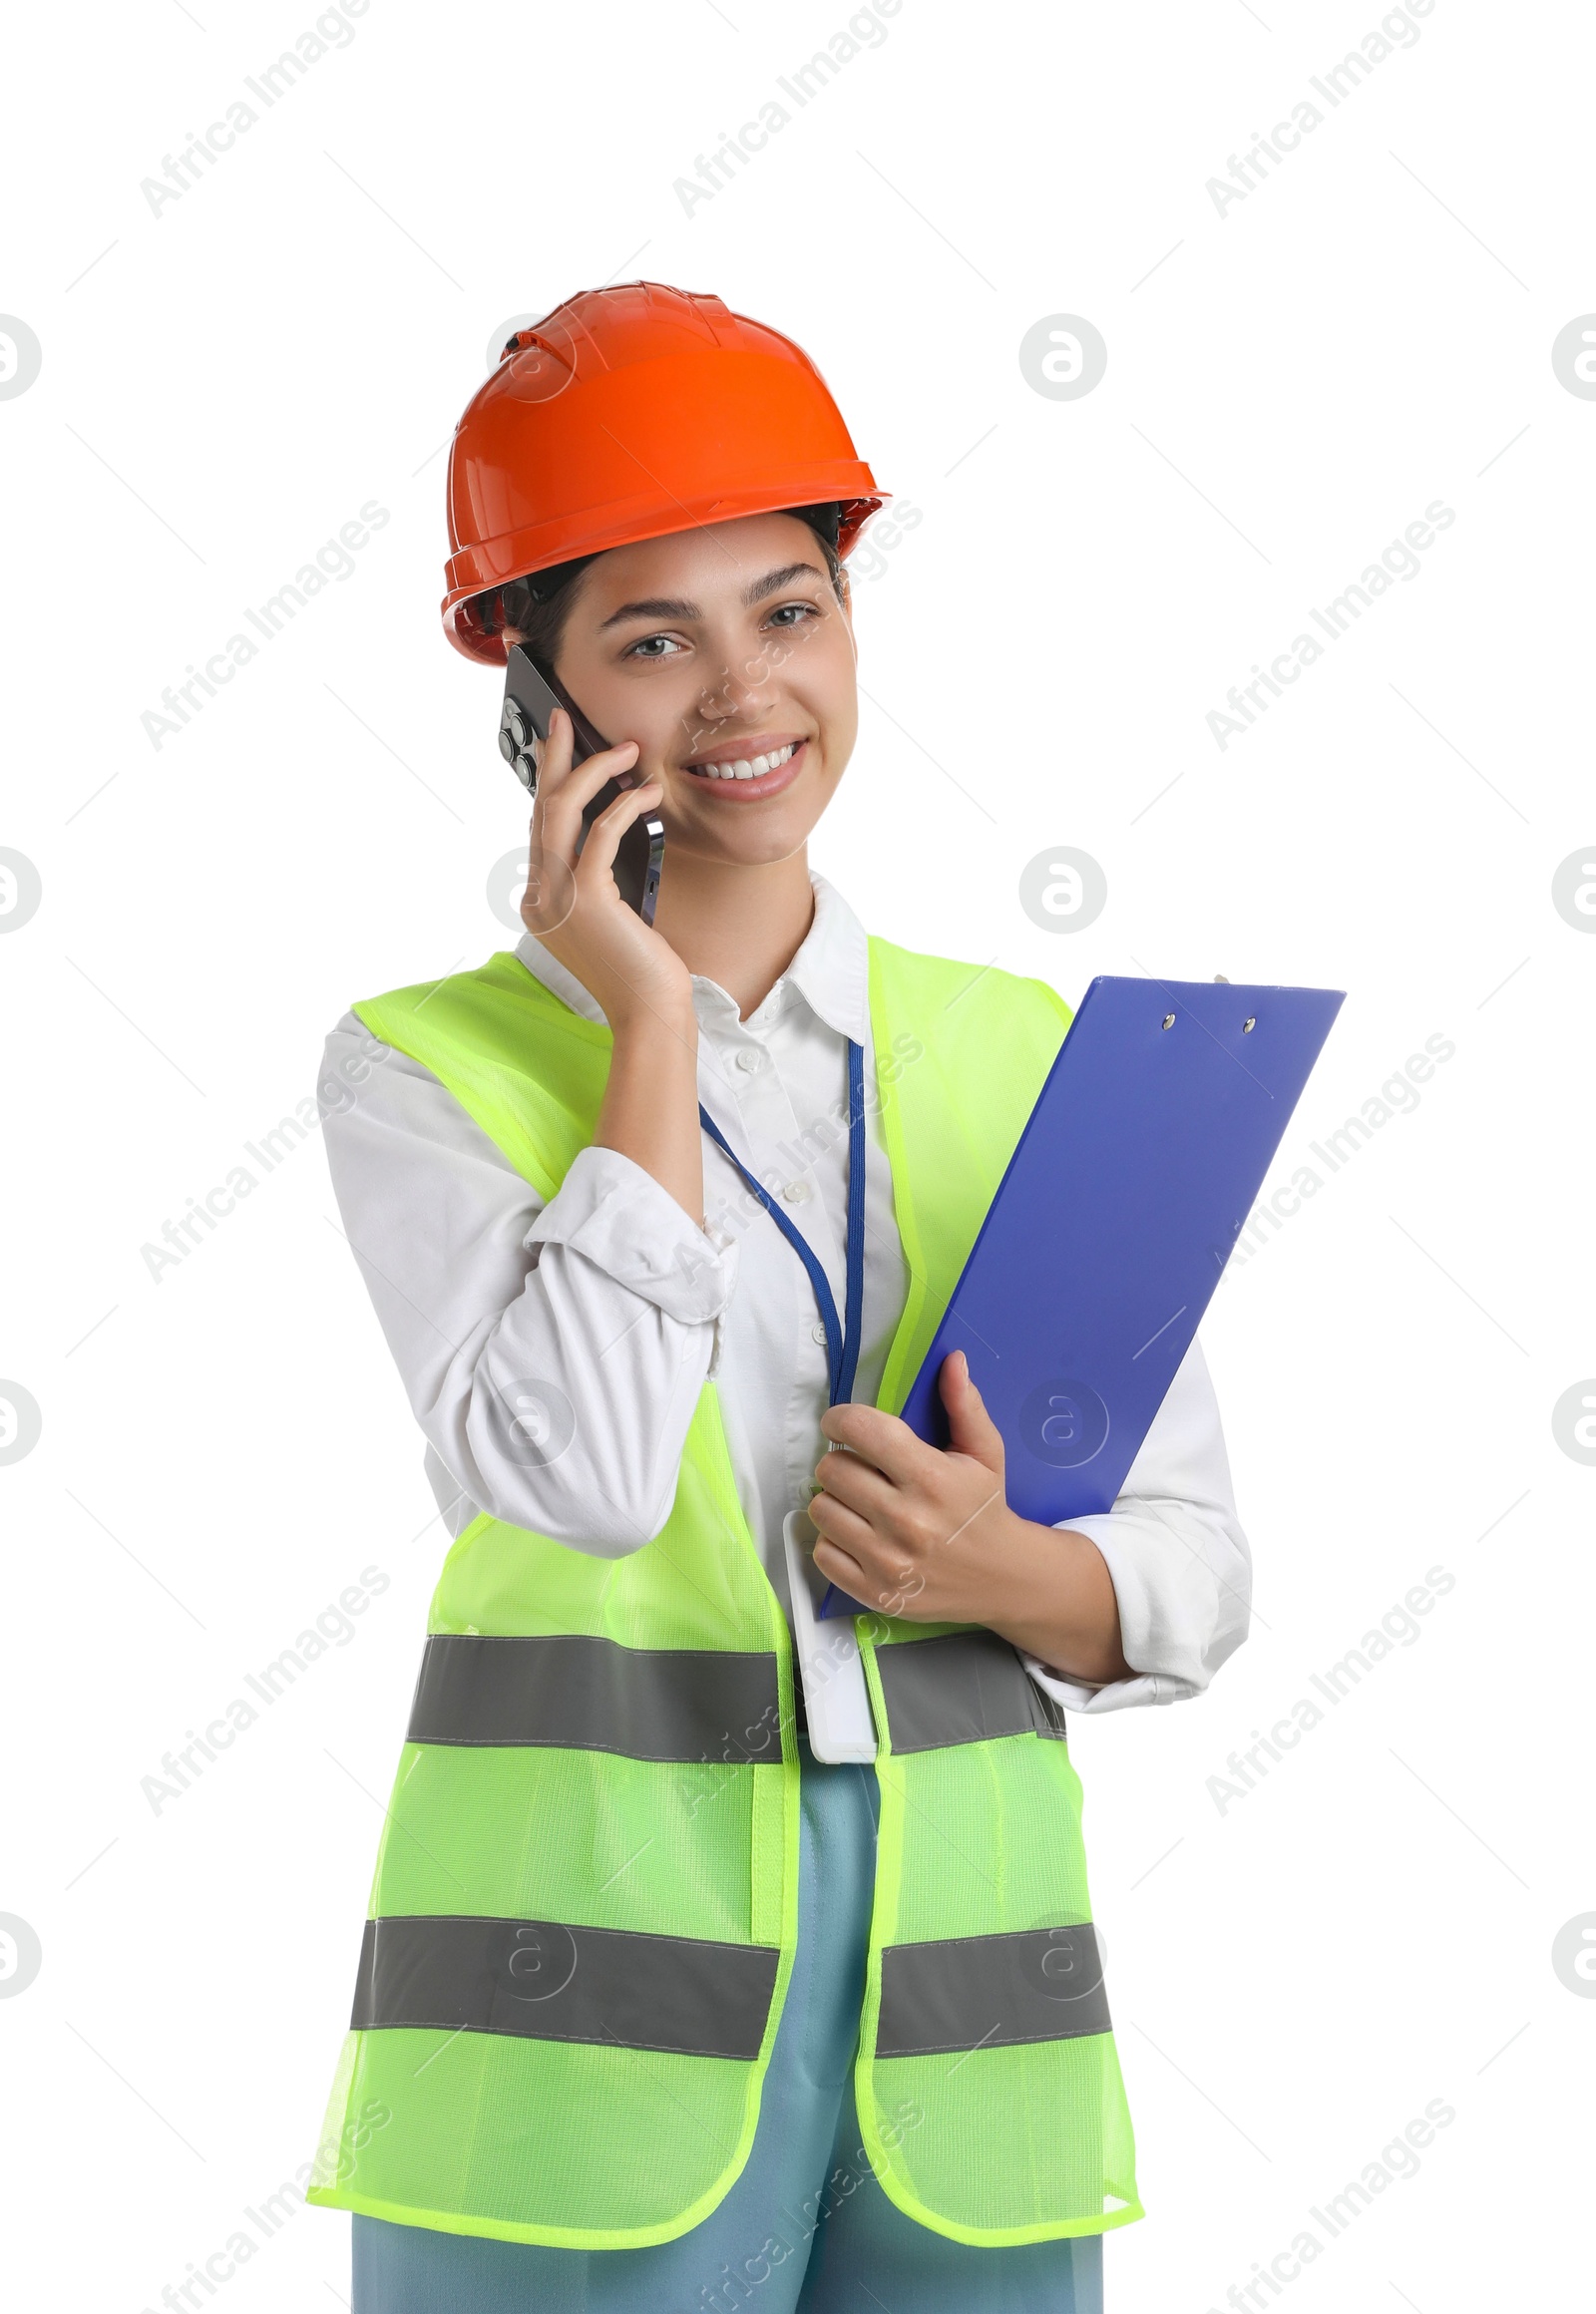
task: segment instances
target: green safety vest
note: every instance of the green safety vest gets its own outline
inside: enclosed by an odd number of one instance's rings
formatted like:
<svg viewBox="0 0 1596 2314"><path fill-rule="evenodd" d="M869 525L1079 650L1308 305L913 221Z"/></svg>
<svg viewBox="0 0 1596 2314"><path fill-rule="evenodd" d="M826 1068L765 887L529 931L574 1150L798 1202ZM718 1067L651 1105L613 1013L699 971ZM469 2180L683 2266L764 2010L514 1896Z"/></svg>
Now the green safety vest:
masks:
<svg viewBox="0 0 1596 2314"><path fill-rule="evenodd" d="M705 1381L688 1431L670 1518L652 1542L616 1560L479 1514L450 1548L432 1603L422 1669L377 1859L348 2033L308 2199L412 2225L581 2249L639 2247L680 2236L714 2209L744 2168L793 1962L798 1912L800 1782L790 1633L740 1504L713 1381ZM870 1946L854 2086L863 2143L882 2188L908 2216L960 2242L1000 2246L1102 2231L1139 2217L1133 2142L1090 1918L1076 1778L1058 1711L1004 1640L979 1626L855 1619L878 1736L879 1826ZM869 979L878 1091L910 1286L877 1402L900 1407L1072 1015L1044 984L872 942ZM546 1201L590 1140L605 1084L610 1040L503 952L482 967L356 1005L373 1034L431 1070Z"/></svg>

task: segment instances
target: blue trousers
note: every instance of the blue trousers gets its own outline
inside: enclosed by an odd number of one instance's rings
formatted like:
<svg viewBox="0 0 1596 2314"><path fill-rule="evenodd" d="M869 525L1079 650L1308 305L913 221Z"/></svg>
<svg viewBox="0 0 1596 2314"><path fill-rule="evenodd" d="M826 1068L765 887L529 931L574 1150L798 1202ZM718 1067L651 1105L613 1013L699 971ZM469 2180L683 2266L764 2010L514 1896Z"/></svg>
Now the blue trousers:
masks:
<svg viewBox="0 0 1596 2314"><path fill-rule="evenodd" d="M870 2314L877 2306L896 2314L1102 2314L1101 2235L991 2250L958 2243L904 2216L880 2189L862 2145L852 2089L874 1882L878 1785L868 1765L817 1763L800 1730L802 1792L798 1944L794 1972L767 2076L755 2140L741 2175L709 2217L673 2241L641 2249L587 2252L499 2241L353 2216L353 2314Z"/></svg>

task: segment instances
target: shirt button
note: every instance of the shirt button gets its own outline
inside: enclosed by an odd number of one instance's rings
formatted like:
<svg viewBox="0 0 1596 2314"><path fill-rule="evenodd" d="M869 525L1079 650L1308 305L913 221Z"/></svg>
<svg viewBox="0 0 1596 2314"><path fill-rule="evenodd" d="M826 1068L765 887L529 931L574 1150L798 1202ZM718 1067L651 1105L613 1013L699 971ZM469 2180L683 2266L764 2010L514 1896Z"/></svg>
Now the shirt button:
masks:
<svg viewBox="0 0 1596 2314"><path fill-rule="evenodd" d="M747 1072L752 1072L761 1065L762 1055L756 1048L746 1046L739 1049L736 1055L736 1066Z"/></svg>
<svg viewBox="0 0 1596 2314"><path fill-rule="evenodd" d="M780 1192L786 1202L799 1203L806 1201L810 1195L809 1185L801 1179L785 1184Z"/></svg>
<svg viewBox="0 0 1596 2314"><path fill-rule="evenodd" d="M823 1323L817 1322L811 1329L812 1340L816 1343L823 1346L827 1344L827 1332Z"/></svg>

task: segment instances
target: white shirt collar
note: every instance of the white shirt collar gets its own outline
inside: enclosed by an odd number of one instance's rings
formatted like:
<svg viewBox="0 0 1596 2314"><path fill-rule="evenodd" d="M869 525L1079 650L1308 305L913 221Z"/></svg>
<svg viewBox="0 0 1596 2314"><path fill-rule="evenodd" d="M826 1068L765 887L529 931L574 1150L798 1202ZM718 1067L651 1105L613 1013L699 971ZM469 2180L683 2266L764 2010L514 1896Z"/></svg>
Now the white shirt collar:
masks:
<svg viewBox="0 0 1596 2314"><path fill-rule="evenodd" d="M819 1019L836 1032L864 1044L869 1038L868 950L866 931L835 887L813 870L810 874L816 908L809 932L773 989L741 1026L761 1031L771 1026L794 995L801 997ZM514 953L536 978L583 1018L601 1023L604 1013L587 988L529 933L519 942ZM694 974L693 1006L704 1026L733 1027L738 1017L734 998L711 978Z"/></svg>

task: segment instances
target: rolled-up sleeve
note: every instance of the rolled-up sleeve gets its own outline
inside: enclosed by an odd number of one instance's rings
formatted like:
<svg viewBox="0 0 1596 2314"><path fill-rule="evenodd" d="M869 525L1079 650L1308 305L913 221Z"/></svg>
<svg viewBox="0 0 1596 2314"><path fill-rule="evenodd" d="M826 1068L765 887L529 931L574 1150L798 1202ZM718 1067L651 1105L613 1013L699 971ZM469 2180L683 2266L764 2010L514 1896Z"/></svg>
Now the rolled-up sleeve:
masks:
<svg viewBox="0 0 1596 2314"><path fill-rule="evenodd" d="M704 1233L651 1176L620 1152L591 1146L579 1153L557 1194L546 1203L431 1072L372 1037L351 1014L329 1036L321 1081L322 1128L341 1220L418 1423L434 1452L468 1500L497 1517L601 1556L622 1556L653 1539L670 1513L683 1445L736 1280L736 1242Z"/></svg>
<svg viewBox="0 0 1596 2314"><path fill-rule="evenodd" d="M1068 1708L1087 1713L1174 1702L1200 1694L1247 1635L1251 1594L1251 1557L1235 1504L1218 1406L1200 1344L1194 1339L1109 1512L1056 1522L1091 1539L1107 1564L1118 1602L1122 1652L1133 1676L1099 1687L1065 1678L1029 1655L1022 1658L1034 1679Z"/></svg>
<svg viewBox="0 0 1596 2314"><path fill-rule="evenodd" d="M692 1224L672 1195L630 1159L612 1149L590 1147L579 1154L557 1197L540 1214L526 1238L542 1266L546 1247L562 1248L686 1327L710 1324L723 1315L735 1269L735 1244L718 1245Z"/></svg>

